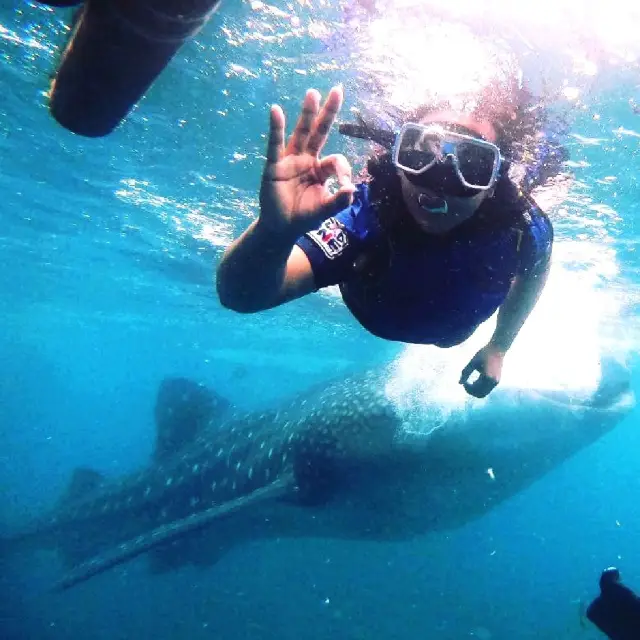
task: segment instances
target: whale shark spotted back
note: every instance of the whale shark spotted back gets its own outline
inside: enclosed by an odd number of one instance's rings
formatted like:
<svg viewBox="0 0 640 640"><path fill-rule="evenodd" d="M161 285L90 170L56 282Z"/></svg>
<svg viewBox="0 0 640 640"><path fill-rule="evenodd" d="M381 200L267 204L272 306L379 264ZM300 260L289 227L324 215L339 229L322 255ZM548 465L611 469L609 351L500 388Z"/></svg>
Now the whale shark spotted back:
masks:
<svg viewBox="0 0 640 640"><path fill-rule="evenodd" d="M490 510L614 427L634 406L625 369L603 366L603 380L587 399L559 393L552 396L521 389L496 389L489 401L472 404L434 426L435 402L408 411L384 390L388 372L371 372L321 385L266 410L243 413L214 392L188 380L173 377L161 383L156 401L156 448L147 470L107 482L97 471L77 469L66 492L52 512L12 538L0 541L2 554L43 547L57 549L69 571L57 586L66 589L146 552L153 574L189 565L210 566L235 545L256 538L312 536L383 541L409 539L431 531L458 527ZM493 478L487 474L487 468L496 469Z"/></svg>

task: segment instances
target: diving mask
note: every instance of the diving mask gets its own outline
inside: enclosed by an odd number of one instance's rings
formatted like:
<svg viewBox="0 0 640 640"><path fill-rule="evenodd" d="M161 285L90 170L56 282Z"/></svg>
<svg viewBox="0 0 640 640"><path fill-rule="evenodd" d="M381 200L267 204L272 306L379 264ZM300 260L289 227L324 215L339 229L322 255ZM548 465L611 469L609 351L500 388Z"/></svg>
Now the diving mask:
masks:
<svg viewBox="0 0 640 640"><path fill-rule="evenodd" d="M445 192L449 195L461 197L468 197L492 188L498 179L503 159L497 146L483 139L458 132L440 125L407 123L396 133L386 130L369 127L362 120L360 124L340 124L339 132L349 136L372 140L390 149L392 162L396 168L402 170L408 179L414 184Z"/></svg>

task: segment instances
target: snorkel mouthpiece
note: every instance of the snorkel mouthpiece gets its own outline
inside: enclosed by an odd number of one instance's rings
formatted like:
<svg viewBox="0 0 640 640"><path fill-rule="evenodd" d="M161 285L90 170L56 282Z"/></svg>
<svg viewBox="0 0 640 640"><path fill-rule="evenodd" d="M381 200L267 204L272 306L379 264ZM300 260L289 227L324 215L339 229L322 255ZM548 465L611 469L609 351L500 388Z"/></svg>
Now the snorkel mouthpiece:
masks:
<svg viewBox="0 0 640 640"><path fill-rule="evenodd" d="M448 205L445 198L437 196L433 196L423 193L418 196L418 203L422 209L434 214L446 214L448 211Z"/></svg>

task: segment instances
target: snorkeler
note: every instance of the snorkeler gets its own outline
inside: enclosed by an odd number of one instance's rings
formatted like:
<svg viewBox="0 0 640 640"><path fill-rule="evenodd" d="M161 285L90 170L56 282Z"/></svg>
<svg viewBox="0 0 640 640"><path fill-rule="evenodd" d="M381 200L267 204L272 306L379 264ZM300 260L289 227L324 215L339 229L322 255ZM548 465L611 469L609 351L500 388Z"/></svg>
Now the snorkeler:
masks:
<svg viewBox="0 0 640 640"><path fill-rule="evenodd" d="M516 119L512 112L478 108L465 113L445 108L424 108L409 115L397 131L374 129L364 123L340 126L343 134L374 140L385 150L368 159L369 180L353 185L350 162L342 155L319 156L343 102L342 90L334 86L321 108L319 92L308 90L294 132L285 147L285 116L279 105L271 108L267 159L260 188L260 216L227 249L217 269L217 292L224 307L246 314L272 308L326 286L338 284L347 307L364 328L375 335L389 340L449 347L462 343L499 308L496 328L488 344L479 350L462 372L460 380L469 395L485 397L500 381L504 357L537 301L549 274L553 236L551 222L528 195L520 191L508 174L510 143L507 127ZM330 178L338 184L333 192L327 187Z"/></svg>
<svg viewBox="0 0 640 640"><path fill-rule="evenodd" d="M638 640L640 636L640 599L632 590L621 583L619 570L611 567L602 572L599 584L601 592L587 608L587 618L612 640Z"/></svg>

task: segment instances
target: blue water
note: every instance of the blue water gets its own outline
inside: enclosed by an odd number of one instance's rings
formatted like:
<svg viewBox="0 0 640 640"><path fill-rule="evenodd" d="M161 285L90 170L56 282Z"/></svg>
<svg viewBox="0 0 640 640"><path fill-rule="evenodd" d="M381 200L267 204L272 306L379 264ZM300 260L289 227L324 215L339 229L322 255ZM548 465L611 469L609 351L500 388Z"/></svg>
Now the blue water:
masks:
<svg viewBox="0 0 640 640"><path fill-rule="evenodd" d="M311 21L339 13L331 4L299 7L276 4L281 13L260 11L248 3L230 3L177 57L124 125L104 140L84 140L60 128L49 116L44 95L67 14L34 4L5 2L0 10L0 283L0 460L0 525L7 530L50 507L64 489L73 468L83 464L114 477L146 464L154 439L152 408L159 380L172 373L202 380L238 404L255 407L339 374L399 358L405 347L376 340L359 328L335 296L316 295L264 314L242 317L220 308L212 285L214 268L225 246L255 217L268 106L279 101L290 113L308 85L325 91L335 82L356 77L347 60L339 60L308 32ZM315 540L258 543L237 549L208 571L188 569L151 580L140 560L65 595L42 594L61 569L54 555L44 552L19 567L3 567L0 603L1 638L84 638L365 639L433 639L597 638L596 631L580 628L579 603L594 596L600 569L615 562L640 589L639 428L635 413L611 433L484 518L458 530L409 543L381 545ZM563 202L551 207L559 246L566 246L564 269L589 272L596 288L623 302L602 331L607 346L626 352L638 393L637 354L640 344L635 318L639 278L636 228L639 121L627 104L637 89L624 72L613 67L593 81L582 107L575 110L570 141L574 180ZM345 142L332 135L327 151L345 151Z"/></svg>

